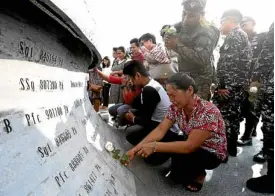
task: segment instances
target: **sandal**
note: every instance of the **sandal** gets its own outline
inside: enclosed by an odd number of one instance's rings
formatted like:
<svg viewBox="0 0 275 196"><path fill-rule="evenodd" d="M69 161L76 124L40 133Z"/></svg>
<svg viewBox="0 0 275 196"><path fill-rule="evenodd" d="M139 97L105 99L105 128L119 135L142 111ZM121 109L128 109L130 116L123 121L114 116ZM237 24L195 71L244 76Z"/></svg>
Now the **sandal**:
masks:
<svg viewBox="0 0 275 196"><path fill-rule="evenodd" d="M202 189L203 185L204 182L201 183L199 182L194 181L194 182L189 183L185 186L186 190L190 191L191 192L198 192ZM203 177L204 175L204 179L206 177L207 173L204 171L202 175ZM189 187L191 186L192 188Z"/></svg>
<svg viewBox="0 0 275 196"><path fill-rule="evenodd" d="M204 185L198 182L193 182L191 183L190 183L186 186L185 187L187 191L194 192L199 192L202 188L203 186ZM191 185L192 188L190 188Z"/></svg>

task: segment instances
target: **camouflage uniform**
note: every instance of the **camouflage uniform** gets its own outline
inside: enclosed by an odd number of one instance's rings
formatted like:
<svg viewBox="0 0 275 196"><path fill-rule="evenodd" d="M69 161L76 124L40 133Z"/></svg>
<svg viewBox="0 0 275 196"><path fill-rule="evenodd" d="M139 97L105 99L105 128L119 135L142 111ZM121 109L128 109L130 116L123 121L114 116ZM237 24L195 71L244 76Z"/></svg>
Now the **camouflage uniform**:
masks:
<svg viewBox="0 0 275 196"><path fill-rule="evenodd" d="M260 95L258 101L262 101L262 118L263 124L262 129L264 136L264 144L266 153L268 157L268 168L267 175L262 176L258 178L253 178L247 181L247 187L253 191L263 193L274 193L274 22L270 28L269 32L268 32L266 41L264 43L262 51L259 56L258 60L253 71L252 77L253 81L259 81L261 84Z"/></svg>
<svg viewBox="0 0 275 196"><path fill-rule="evenodd" d="M237 150L237 139L239 132L240 122L241 118L241 114L240 107L245 97L244 90L248 87L249 81L249 77L250 61L252 58L252 51L246 33L240 28L234 28L231 32L225 39L223 46L220 49L220 57L219 61L217 65L217 75L218 89L226 89L230 92L229 99L224 100L218 95L216 91L213 97L213 101L217 106L220 110L222 114L225 121L227 134L228 144L228 151L230 155L236 156Z"/></svg>
<svg viewBox="0 0 275 196"><path fill-rule="evenodd" d="M198 25L192 32L187 28L183 26L181 21L181 23L176 23L175 27L179 35L178 39L179 39L175 52L179 54L178 60L179 72L183 72L190 75L195 81L198 88L198 95L204 99L209 100L210 96L210 86L213 80L213 75L214 61L213 52L218 42L220 34L218 29L212 25L206 23ZM194 3L198 3L203 11L206 2L198 0L196 1L188 0L184 2L185 9L189 9L187 5L192 4L192 9L194 9Z"/></svg>
<svg viewBox="0 0 275 196"><path fill-rule="evenodd" d="M274 24L272 24L268 33L266 41L264 43L262 51L259 56L258 60L255 65L252 75L252 81L259 81L261 85L260 92L255 104L257 109L261 103L261 110L262 120L263 124L262 129L264 137L264 145L263 149L268 156L274 157L273 148L274 150Z"/></svg>
<svg viewBox="0 0 275 196"><path fill-rule="evenodd" d="M251 137L253 131L255 135L256 133L256 128L259 121L261 109L261 105L257 105L257 109L254 104L248 100L249 95L246 91L246 97L243 104L242 105L241 109L243 117L247 118L246 119L245 130L243 137L242 135L242 140L249 140ZM251 37L249 39L253 53L253 57L249 73L250 77L253 69L260 53L262 49L263 42L264 42L266 37L266 33L263 33L257 34L256 33Z"/></svg>

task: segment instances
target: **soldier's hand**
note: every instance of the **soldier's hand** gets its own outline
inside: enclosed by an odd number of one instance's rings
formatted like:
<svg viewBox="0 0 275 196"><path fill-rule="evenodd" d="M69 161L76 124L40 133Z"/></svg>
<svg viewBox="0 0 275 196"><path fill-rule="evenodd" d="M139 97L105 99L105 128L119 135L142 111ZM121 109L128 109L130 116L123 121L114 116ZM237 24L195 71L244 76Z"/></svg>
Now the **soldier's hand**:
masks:
<svg viewBox="0 0 275 196"><path fill-rule="evenodd" d="M224 98L227 99L229 98L229 91L226 89L219 89L218 92L219 95Z"/></svg>

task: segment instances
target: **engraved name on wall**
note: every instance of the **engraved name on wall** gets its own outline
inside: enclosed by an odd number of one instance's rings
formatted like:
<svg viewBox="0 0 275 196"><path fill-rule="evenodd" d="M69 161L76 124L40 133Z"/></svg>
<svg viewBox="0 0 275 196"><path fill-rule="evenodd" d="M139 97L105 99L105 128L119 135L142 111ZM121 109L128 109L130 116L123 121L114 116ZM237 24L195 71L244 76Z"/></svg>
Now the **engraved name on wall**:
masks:
<svg viewBox="0 0 275 196"><path fill-rule="evenodd" d="M86 88L87 74L69 71L61 68L50 67L33 62L14 60L0 60L0 70L1 74L0 81L0 166L0 195L73 195L82 196L86 195L103 196L119 195L124 196L136 195L135 184L133 175L104 150L105 141L114 140L115 145L120 146L116 142L116 136L99 117L94 111L87 94ZM29 47L24 54L31 57L32 51Z"/></svg>

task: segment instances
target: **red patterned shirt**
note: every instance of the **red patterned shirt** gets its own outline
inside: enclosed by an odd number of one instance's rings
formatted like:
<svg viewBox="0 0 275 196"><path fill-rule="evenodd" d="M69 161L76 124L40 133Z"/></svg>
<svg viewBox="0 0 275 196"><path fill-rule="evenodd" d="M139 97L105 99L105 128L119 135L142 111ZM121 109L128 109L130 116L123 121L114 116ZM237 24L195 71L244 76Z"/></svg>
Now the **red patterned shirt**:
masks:
<svg viewBox="0 0 275 196"><path fill-rule="evenodd" d="M211 137L204 142L201 148L217 155L221 160L225 160L227 149L227 144L225 128L225 124L220 112L216 106L210 102L203 100L196 96L195 99L195 106L191 116L188 123L185 115L183 110L177 108L173 103L170 107L166 116L166 118L173 121L177 123L182 132L188 135L195 129L207 131L211 131Z"/></svg>

